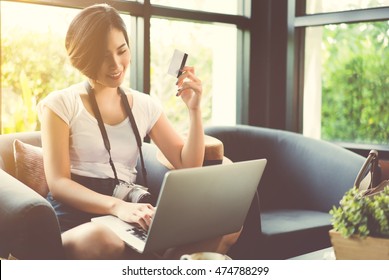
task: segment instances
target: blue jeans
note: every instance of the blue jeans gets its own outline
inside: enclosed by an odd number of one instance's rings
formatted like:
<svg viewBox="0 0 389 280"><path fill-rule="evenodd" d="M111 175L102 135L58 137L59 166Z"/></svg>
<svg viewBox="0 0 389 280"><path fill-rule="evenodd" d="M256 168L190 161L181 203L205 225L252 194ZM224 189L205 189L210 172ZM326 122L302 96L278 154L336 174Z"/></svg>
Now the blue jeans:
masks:
<svg viewBox="0 0 389 280"><path fill-rule="evenodd" d="M79 225L90 221L92 217L100 216L96 214L87 213L72 207L68 205L58 201L53 198L50 192L49 192L46 198L53 207L55 211L58 218L61 231L62 232L66 231ZM92 190L102 194L111 196L115 187L115 180L112 178L94 178L88 177L72 174L71 179Z"/></svg>

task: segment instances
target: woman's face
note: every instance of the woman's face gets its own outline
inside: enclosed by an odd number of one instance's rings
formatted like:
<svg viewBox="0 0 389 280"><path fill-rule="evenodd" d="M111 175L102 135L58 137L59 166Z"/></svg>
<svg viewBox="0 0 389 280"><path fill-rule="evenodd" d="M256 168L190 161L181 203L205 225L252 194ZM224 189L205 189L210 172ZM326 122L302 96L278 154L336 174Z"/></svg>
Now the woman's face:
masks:
<svg viewBox="0 0 389 280"><path fill-rule="evenodd" d="M97 82L104 86L109 87L115 88L120 86L124 79L126 71L129 65L131 57L130 51L125 39L124 34L119 29L113 28L108 32L107 38L107 43L106 50L103 61L102 65L97 74Z"/></svg>

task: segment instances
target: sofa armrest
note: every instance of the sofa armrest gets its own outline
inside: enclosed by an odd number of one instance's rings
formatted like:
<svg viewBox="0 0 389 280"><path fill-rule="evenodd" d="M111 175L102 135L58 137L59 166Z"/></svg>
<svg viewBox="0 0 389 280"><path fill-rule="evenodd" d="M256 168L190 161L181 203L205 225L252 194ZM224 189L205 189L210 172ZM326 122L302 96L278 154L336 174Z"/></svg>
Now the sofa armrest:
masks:
<svg viewBox="0 0 389 280"><path fill-rule="evenodd" d="M0 255L7 257L9 253L19 259L63 259L64 257L60 232L57 218L51 205L45 199L25 185L4 171L0 169L0 222L1 226L0 231Z"/></svg>

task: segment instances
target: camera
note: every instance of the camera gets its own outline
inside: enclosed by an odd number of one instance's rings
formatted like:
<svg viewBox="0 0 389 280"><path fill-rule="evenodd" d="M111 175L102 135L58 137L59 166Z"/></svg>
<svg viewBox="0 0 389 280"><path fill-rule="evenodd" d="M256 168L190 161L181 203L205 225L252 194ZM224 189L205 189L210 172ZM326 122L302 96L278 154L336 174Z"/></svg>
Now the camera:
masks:
<svg viewBox="0 0 389 280"><path fill-rule="evenodd" d="M122 181L117 185L116 185L114 190L113 192L113 196L126 201L136 203L151 203L151 195L146 187L136 184Z"/></svg>

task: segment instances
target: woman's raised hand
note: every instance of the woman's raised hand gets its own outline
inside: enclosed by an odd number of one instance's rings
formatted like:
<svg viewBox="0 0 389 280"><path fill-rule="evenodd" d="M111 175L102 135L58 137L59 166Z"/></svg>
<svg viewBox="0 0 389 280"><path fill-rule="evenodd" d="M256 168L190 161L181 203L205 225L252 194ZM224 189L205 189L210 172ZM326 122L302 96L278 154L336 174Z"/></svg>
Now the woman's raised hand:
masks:
<svg viewBox="0 0 389 280"><path fill-rule="evenodd" d="M189 110L196 110L200 108L201 99L202 93L202 84L200 79L195 75L195 71L194 67L186 66L182 70L183 72L178 78L176 85L178 86L177 96L181 96L182 99L187 106Z"/></svg>

